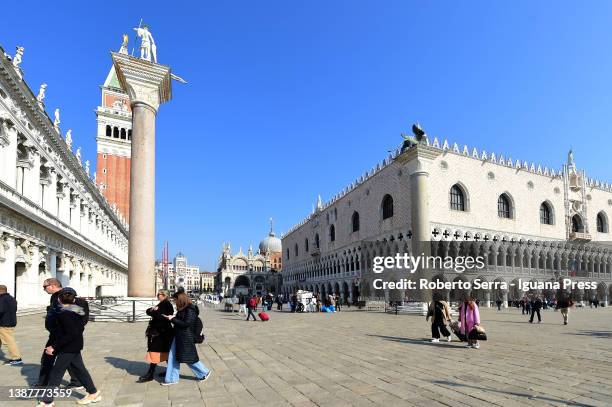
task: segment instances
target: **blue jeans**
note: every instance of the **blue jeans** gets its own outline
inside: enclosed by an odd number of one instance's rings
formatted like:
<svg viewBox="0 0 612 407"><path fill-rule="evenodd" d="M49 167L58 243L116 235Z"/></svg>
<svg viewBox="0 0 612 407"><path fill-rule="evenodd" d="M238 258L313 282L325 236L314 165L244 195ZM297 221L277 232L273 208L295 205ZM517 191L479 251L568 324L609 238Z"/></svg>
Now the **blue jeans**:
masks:
<svg viewBox="0 0 612 407"><path fill-rule="evenodd" d="M167 368L165 378L166 383L179 381L180 363L176 359L176 346L175 339L173 339L169 353L168 357ZM188 364L189 367L195 375L197 379L201 379L205 376L209 374L209 369L200 361L192 364Z"/></svg>

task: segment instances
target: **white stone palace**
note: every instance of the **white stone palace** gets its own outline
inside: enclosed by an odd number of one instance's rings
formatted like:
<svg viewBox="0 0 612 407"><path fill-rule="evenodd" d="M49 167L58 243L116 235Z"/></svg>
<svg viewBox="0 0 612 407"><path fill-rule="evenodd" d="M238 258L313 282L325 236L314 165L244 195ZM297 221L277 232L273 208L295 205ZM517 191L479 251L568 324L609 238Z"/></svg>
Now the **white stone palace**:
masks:
<svg viewBox="0 0 612 407"><path fill-rule="evenodd" d="M56 277L66 286L72 286L81 296L126 295L127 286L128 228L116 208L110 206L90 177L89 161L82 162L80 148L73 152L71 130L63 138L60 129L60 110L55 108L54 120L50 119L45 110L45 93L53 92L53 87L44 84L36 96L26 82L21 66L24 51L22 47L16 58L12 58L0 47L0 283L8 286L11 294L15 295L21 309L46 304L49 299L43 290L42 283L45 278Z"/></svg>
<svg viewBox="0 0 612 407"><path fill-rule="evenodd" d="M598 281L597 289L586 292L577 289L573 294L581 299L597 297L602 301L612 300L612 235L609 228L612 215L612 184L592 179L576 165L571 150L561 169L555 169L468 147L428 138L419 127L414 126L415 137L407 137L403 145L325 204L319 201L315 211L283 236L283 290L287 295L297 289L307 289L324 294L334 292L348 301L378 297L389 299L389 293L372 288L372 258L399 253L421 253L420 242L425 242L432 255L479 254L486 259L486 268L478 273L427 269L427 278L433 281L472 281L477 278L488 282L505 281L511 289L494 292L483 290L473 293L481 300L516 300L525 295L510 285L520 279L530 281L549 281L567 276L579 280ZM445 292L450 300L456 299L458 292ZM377 277L395 279L394 275L376 274ZM410 299L407 291L396 299Z"/></svg>

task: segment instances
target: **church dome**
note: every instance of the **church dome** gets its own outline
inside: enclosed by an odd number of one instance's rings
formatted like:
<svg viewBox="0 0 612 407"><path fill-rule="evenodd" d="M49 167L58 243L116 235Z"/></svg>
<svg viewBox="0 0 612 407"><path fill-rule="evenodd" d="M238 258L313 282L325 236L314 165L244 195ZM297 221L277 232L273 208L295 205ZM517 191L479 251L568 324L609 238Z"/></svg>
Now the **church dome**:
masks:
<svg viewBox="0 0 612 407"><path fill-rule="evenodd" d="M282 253L282 244L280 239L276 237L273 231L270 231L269 235L265 238L259 243L259 251L263 254L270 252L273 253Z"/></svg>

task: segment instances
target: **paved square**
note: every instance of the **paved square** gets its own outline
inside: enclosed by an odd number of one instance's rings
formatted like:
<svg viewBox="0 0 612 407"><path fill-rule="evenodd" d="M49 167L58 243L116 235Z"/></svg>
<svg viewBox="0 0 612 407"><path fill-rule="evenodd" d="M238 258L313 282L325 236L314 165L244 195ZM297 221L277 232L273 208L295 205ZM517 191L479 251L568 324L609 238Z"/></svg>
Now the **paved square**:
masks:
<svg viewBox="0 0 612 407"><path fill-rule="evenodd" d="M334 314L294 314L272 311L269 323L247 322L235 315L205 307L202 314L206 331L206 341L199 348L201 358L214 374L205 384L194 381L190 371L183 365L180 384L164 388L156 382L137 384L135 379L146 370L144 324L89 323L86 328L85 362L104 398L97 406L349 406L492 406L566 405L577 406L612 406L612 308L571 310L569 326L562 326L559 312L543 311L543 324L531 324L515 309L503 310L483 309L481 315L490 339L478 350L467 349L459 342L433 344L426 342L431 329L422 317L361 312L341 312ZM23 367L1 366L2 385L23 386L35 379L46 334L41 315L19 318L17 338L26 363ZM30 401L0 402L2 406L35 405ZM74 405L72 401L60 401L57 406Z"/></svg>

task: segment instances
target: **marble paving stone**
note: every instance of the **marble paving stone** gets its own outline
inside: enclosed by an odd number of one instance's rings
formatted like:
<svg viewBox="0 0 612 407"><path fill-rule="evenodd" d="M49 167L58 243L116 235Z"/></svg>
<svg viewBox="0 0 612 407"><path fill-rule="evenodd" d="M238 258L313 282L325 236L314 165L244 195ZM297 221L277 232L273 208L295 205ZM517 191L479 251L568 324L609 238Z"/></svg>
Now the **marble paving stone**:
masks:
<svg viewBox="0 0 612 407"><path fill-rule="evenodd" d="M211 308L201 307L206 333L206 342L198 346L201 360L214 372L208 382L196 382L189 368L182 366L180 384L164 387L156 381L144 384L136 383L138 377L146 371L144 323L116 324L93 322L86 326L84 360L96 384L103 394L103 400L95 406L177 407L182 406L233 407L264 406L268 407L413 406L612 406L612 308L572 310L570 325L563 326L559 312L543 311L543 324L531 324L515 309L501 310L481 309L481 318L491 340L483 342L480 350L467 349L459 342L433 344L429 342L430 327L421 317L350 311L331 314L295 314L272 311L269 323L247 322ZM26 316L19 319L16 336L26 364L21 367L0 366L2 385L25 386L37 378L41 349L46 339L42 317ZM34 401L10 401L7 407L34 406ZM57 407L74 405L75 398L56 402Z"/></svg>

